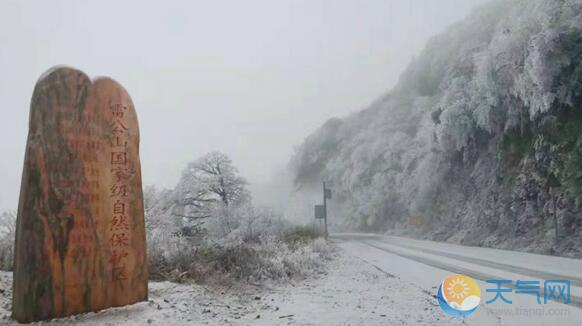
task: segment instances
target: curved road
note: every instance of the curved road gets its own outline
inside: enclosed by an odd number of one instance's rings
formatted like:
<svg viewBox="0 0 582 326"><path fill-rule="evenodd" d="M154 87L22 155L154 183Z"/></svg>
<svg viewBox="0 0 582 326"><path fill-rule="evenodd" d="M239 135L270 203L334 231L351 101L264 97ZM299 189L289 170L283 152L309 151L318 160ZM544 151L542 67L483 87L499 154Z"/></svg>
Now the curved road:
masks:
<svg viewBox="0 0 582 326"><path fill-rule="evenodd" d="M582 260L487 248L462 246L453 244L416 240L405 238L372 234L347 233L343 234L333 234L330 238L349 254L355 256L388 274L394 275L411 284L422 288L428 295L435 296L439 284L446 275L458 273L467 275L477 280L482 290L480 306L476 313L466 318L467 323L473 325L515 325L523 322L529 325L581 325L582 317ZM571 282L569 304L554 300L544 303L543 288L544 280L567 280ZM486 289L494 289L495 285L484 282L487 280L512 280L511 292L503 295L513 303L505 303L500 300L487 304L484 302L493 299L495 293L486 292ZM535 280L540 282L541 288L539 292L540 303L536 302L538 294L532 293L515 293L515 284L517 280L528 281ZM439 304L434 297L434 304Z"/></svg>

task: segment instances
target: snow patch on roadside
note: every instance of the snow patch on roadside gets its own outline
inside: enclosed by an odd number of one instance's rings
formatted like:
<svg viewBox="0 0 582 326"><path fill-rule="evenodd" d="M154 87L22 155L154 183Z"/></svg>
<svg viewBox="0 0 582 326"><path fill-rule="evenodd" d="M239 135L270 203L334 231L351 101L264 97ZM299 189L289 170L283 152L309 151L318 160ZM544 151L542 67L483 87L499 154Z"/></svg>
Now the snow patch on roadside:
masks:
<svg viewBox="0 0 582 326"><path fill-rule="evenodd" d="M228 325L406 325L451 325L452 320L444 317L430 296L419 288L383 272L372 265L340 250L334 252L326 268L306 279L289 283L271 282L260 285L244 284L231 287L206 287L194 284L180 284L169 282L150 282L150 300L129 306L108 309L95 313L89 313L52 321L39 323L43 325L71 324L80 325ZM17 324L9 319L12 281L11 273L1 272L0 280L0 323Z"/></svg>

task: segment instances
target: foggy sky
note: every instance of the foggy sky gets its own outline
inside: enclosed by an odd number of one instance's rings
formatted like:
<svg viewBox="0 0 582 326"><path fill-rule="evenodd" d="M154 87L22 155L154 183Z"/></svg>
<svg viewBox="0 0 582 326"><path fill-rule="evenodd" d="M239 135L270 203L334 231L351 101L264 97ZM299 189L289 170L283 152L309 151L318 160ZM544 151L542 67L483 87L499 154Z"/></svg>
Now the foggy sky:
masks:
<svg viewBox="0 0 582 326"><path fill-rule="evenodd" d="M65 64L82 70L91 77L107 75L124 85L134 100L140 124L143 183L173 187L186 163L210 151L218 150L226 153L255 187L270 184L273 175L284 169L295 146L327 119L361 109L392 87L412 57L420 52L428 38L468 14L474 6L485 0L362 0L166 1L40 1L2 0L0 8L0 211L17 207L27 131L30 100L35 82L44 71L57 64Z"/></svg>

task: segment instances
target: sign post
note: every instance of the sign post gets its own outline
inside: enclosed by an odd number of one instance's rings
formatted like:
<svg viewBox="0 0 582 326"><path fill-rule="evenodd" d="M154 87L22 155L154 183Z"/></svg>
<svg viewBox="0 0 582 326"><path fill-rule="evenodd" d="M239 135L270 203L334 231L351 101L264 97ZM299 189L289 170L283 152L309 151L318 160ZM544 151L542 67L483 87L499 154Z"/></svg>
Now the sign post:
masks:
<svg viewBox="0 0 582 326"><path fill-rule="evenodd" d="M323 199L324 219L324 227L325 237L327 240L328 236L328 232L327 217L327 199L331 199L331 190L326 188L325 182L323 182L323 195L324 193Z"/></svg>
<svg viewBox="0 0 582 326"><path fill-rule="evenodd" d="M324 234L326 239L328 238L327 215L327 199L331 199L332 197L331 189L326 188L325 183L324 181L323 183L323 205L315 205L314 208L314 214L315 218L319 220L323 220L324 224Z"/></svg>

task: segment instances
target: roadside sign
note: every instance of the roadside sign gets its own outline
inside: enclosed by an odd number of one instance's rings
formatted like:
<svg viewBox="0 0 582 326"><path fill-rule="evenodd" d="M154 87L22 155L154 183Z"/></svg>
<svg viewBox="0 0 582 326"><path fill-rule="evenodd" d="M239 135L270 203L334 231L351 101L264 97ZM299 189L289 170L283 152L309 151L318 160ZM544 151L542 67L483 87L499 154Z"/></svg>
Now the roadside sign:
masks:
<svg viewBox="0 0 582 326"><path fill-rule="evenodd" d="M325 207L322 205L315 205L314 208L315 218L318 219L324 219L325 217Z"/></svg>
<svg viewBox="0 0 582 326"><path fill-rule="evenodd" d="M331 189L326 189L328 188L324 189L325 197L327 199L332 199L332 193Z"/></svg>

